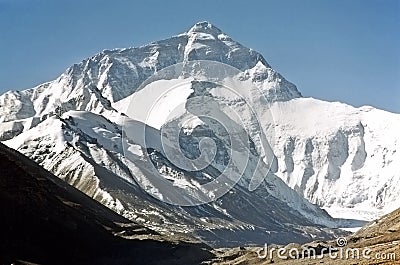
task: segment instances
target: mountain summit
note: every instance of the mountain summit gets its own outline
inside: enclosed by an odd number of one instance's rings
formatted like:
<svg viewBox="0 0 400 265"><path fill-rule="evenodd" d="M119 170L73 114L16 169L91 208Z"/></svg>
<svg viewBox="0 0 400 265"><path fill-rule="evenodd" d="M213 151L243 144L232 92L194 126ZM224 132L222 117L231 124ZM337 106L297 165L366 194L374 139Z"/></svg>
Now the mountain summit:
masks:
<svg viewBox="0 0 400 265"><path fill-rule="evenodd" d="M207 22L201 22L194 25L188 32L163 40L151 43L147 45L135 48L106 50L69 68L57 79L51 82L40 85L34 90L30 89L21 92L13 91L8 92L0 98L0 121L5 121L36 116L53 113L56 111L63 112L70 110L103 111L110 109L110 104L118 101L130 95L148 78L161 69L181 62L196 60L210 60L224 63L243 71L248 70L253 77L258 79L258 86L268 91L270 100L288 100L301 96L295 86L286 80L268 65L264 58L258 53L251 49L245 47L233 40L216 27Z"/></svg>
<svg viewBox="0 0 400 265"><path fill-rule="evenodd" d="M188 33L202 33L209 34L213 36L217 36L224 33L219 29L219 28L207 21L201 21L203 22L199 22L192 26L187 32Z"/></svg>
<svg viewBox="0 0 400 265"><path fill-rule="evenodd" d="M240 243L291 242L303 242L313 238L325 238L341 232L333 228L349 226L355 223L332 218L320 206L339 217L360 215L361 219L371 219L399 206L397 197L400 191L398 169L400 139L397 133L400 129L400 119L398 115L367 107L356 108L340 103L331 103L309 98L303 98L297 88L273 69L259 53L240 44L208 22L199 22L184 33L139 47L103 51L70 67L57 79L24 91L10 91L0 96L0 140L34 160L51 172L123 216L161 233L169 234L174 233L193 234L213 245L236 245ZM211 198L215 194L204 192L201 185L218 177L227 167L235 175L246 161L246 169L237 185L223 197L204 205L193 207L172 206L156 199L171 196L161 192L152 180L153 175L143 163L146 158L151 159L152 165L165 182L185 191L190 195ZM143 88L144 81L175 64L196 65L188 63L198 61L221 63L237 69L238 73L229 80L243 88L243 97L238 97L209 82L197 82L189 78L171 75L159 80L149 80ZM214 142L206 147L216 147L209 166L193 171L183 169L174 163L173 156L168 156L160 141L165 138L170 142L180 143L171 148L173 153L180 151L188 158L196 160L202 153L203 138ZM156 127L136 119L125 111L130 107L141 112L139 105L131 105L132 99L141 94L144 106L156 106L155 118L167 116L178 106L182 106L173 119L159 119ZM124 126L128 123L146 128L147 142L139 136L127 140L123 138ZM266 167L271 162L271 172L258 172L260 181L258 188L252 192L248 189L258 162ZM218 110L217 120L228 125L228 129L196 112ZM169 88L183 81L187 84L173 93L163 93ZM264 138L268 139L272 151L268 153L263 150ZM241 123L232 119L232 113L239 113ZM210 99L207 101L192 101L195 96ZM128 159L124 150L130 150L134 159ZM181 129L176 134L170 133L175 128ZM145 183L145 191L137 182ZM237 159L230 159L234 153Z"/></svg>

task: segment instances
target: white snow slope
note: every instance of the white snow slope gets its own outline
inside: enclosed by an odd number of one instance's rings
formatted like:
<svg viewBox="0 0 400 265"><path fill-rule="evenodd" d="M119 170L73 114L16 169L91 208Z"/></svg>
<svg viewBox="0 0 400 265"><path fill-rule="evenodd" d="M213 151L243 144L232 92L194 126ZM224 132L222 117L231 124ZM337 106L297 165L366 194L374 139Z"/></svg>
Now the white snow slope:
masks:
<svg viewBox="0 0 400 265"><path fill-rule="evenodd" d="M366 106L359 108L336 102L331 103L309 98L300 98L285 102L276 102L272 108L275 120L275 134L280 135L276 139L274 150L279 160L279 170L278 175L291 187L297 191L310 201L323 207L334 216L344 218L350 217L371 220L400 207L399 197L400 191L400 173L398 169L400 165L400 115L391 113Z"/></svg>

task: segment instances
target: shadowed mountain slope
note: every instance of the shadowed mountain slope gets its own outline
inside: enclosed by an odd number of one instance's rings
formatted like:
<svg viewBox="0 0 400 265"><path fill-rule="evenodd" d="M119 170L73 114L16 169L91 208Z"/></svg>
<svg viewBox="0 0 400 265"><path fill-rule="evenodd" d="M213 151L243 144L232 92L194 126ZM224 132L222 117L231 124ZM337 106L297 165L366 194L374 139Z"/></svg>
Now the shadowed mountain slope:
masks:
<svg viewBox="0 0 400 265"><path fill-rule="evenodd" d="M155 232L134 223L120 216L53 175L19 153L0 144L0 224L2 229L0 244L0 261L9 264L13 262L24 261L42 264L188 264L198 264L203 260L211 257L210 253L203 245L175 240L171 238L162 237Z"/></svg>

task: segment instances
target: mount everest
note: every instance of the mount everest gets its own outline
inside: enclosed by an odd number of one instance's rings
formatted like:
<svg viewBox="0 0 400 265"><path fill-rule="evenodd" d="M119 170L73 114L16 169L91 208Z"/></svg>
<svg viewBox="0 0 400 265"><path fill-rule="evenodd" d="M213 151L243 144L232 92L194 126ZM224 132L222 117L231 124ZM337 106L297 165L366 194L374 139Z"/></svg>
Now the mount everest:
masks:
<svg viewBox="0 0 400 265"><path fill-rule="evenodd" d="M326 102L310 98L303 98L297 88L273 69L260 54L239 44L209 22L199 22L183 34L136 48L107 50L70 67L56 80L22 91L10 91L0 96L0 140L37 162L60 178L122 215L162 233L191 233L213 245L235 245L239 243L250 243L306 241L311 238L323 238L341 233L335 228L355 224L349 220L340 220L330 217L321 207L335 217L370 220L399 207L398 199L400 179L398 171L399 143L400 116L370 107L355 108L345 104ZM248 138L253 140L244 149L249 155L243 158L249 161L249 170L245 171L243 178L225 195L209 203L191 207L172 206L156 199L164 195L149 181L148 190L144 190L137 180L148 181L152 175L140 162L144 152L148 153L156 169L165 179L191 194L210 195L201 191L198 184L215 179L227 166L225 159L231 147L220 127L203 118L196 117L196 122L182 127L184 132L176 139L187 157L198 158L200 138L205 134L216 144L217 152L210 167L194 172L185 171L173 164L157 143L164 132L176 127L180 117L184 118L189 107L189 99L194 94L208 97L221 103L217 108L226 112L228 106L243 114L243 123L250 127L258 123L262 134L267 135L272 152L270 157L264 152L256 130L247 130ZM153 75L176 64L189 65L197 60L220 62L239 70L232 78L242 85L249 83L254 90L261 91L263 97L255 97L251 90L240 92L257 114L257 120L240 104L242 99L230 95L206 82L197 82L187 77L173 75L148 81ZM156 97L160 87L180 79L189 84L185 93L178 93L181 101L175 102L176 94L167 95L154 112L161 116L168 107L185 106L182 112L170 119L145 121L130 114L132 98L139 96ZM123 142L123 131L127 120L143 127L149 128L150 147L133 137L134 142ZM255 163L260 157L266 165L269 158L272 163L271 170L253 191L248 190ZM133 151L137 159L132 162L124 153L124 147ZM232 162L235 168L240 168L240 157ZM236 122L232 127L233 132L240 127Z"/></svg>

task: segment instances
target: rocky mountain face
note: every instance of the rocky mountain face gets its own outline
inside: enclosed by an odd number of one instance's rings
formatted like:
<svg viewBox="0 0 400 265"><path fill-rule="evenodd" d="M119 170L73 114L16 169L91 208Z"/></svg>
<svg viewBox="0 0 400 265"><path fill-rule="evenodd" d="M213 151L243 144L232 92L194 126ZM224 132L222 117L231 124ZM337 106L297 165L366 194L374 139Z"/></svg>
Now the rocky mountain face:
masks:
<svg viewBox="0 0 400 265"><path fill-rule="evenodd" d="M0 140L29 157L57 176L125 217L164 234L193 234L211 245L231 245L268 242L281 243L329 237L338 232L325 227L338 227L350 225L342 220L334 220L313 202L340 216L364 213L366 218L376 213L380 214L397 205L399 175L395 169L399 154L398 150L399 138L396 133L400 127L400 116L368 107L357 109L347 105L303 98L297 88L273 69L260 54L239 44L209 22L200 22L182 34L137 48L107 50L76 64L55 80L24 91L10 91L0 96ZM157 171L165 180L189 194L188 202L201 198L208 200L214 196L200 188L203 183L214 179L229 167L233 175L238 175L241 161L248 161L243 176L233 188L223 196L206 204L191 207L173 206L159 200L172 195L160 192L151 180L154 175L142 161L148 156ZM169 142L179 142L179 147L171 148L173 152L180 148L185 155L194 159L200 156L198 145L204 135L213 140L217 151L209 167L191 172L176 165L160 144L165 132ZM238 96L202 81L193 80L192 75L198 60L223 63L237 70L229 76L229 84L240 87ZM217 116L233 132L240 132L243 126L248 129L232 140L238 143L234 148L221 126L195 113L204 111L204 104L196 101L196 97L206 97L213 102L209 107L229 114ZM157 98L162 92L165 97L157 102L154 120L147 121L136 115L138 109L149 107L132 104L137 99ZM136 135L129 139L124 139L124 130L130 122L134 128L146 128L146 142ZM171 108L183 104L183 111L161 120L157 119ZM186 82L176 94L162 90L180 82ZM178 63L184 71L162 71ZM242 125L234 119L231 109L240 112ZM187 117L189 111L193 122L182 124L178 121ZM264 148L263 134L268 140L271 151ZM182 130L178 135L169 133L179 125ZM150 78L160 72L166 74L155 79ZM257 160L265 170L257 171ZM233 150L233 160L228 155ZM125 151L130 149L131 157Z"/></svg>
<svg viewBox="0 0 400 265"><path fill-rule="evenodd" d="M3 264L125 264L129 263L140 264L198 264L213 257L210 248L203 244L187 241L183 238L175 237L165 237L138 224L124 218L69 185L24 156L0 143L0 164L2 171L0 182L0 204L2 235L0 243L0 257Z"/></svg>
<svg viewBox="0 0 400 265"><path fill-rule="evenodd" d="M330 237L341 232L321 227L315 223L336 225L327 214L303 199L276 177L261 189L251 192L239 185L223 197L214 202L200 206L184 207L170 205L150 196L138 185L127 166L130 162L122 155L121 138L121 130L119 126L99 115L88 112L75 111L66 113L61 117L53 116L12 140L14 144L20 145L18 149L64 180L125 217L165 235L187 234L195 236L214 246L231 246L248 243L260 243L266 240L277 242L306 241L313 237L322 238ZM163 163L159 170L168 172L167 176L171 178L182 174L177 168L172 166L161 154L154 158ZM284 200L280 198L285 196L272 196L284 192L288 195ZM207 175L198 173L196 179ZM100 137L100 130L104 136ZM293 203L289 207L288 202Z"/></svg>

